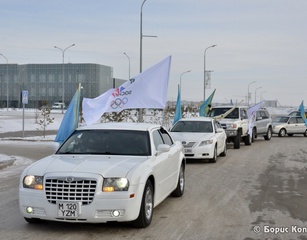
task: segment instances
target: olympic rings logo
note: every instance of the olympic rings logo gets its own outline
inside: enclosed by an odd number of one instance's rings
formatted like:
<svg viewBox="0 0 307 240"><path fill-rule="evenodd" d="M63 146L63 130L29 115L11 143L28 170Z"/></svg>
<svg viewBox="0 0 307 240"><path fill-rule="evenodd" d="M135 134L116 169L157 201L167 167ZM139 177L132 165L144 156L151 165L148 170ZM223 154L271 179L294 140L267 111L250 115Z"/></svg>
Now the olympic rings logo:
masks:
<svg viewBox="0 0 307 240"><path fill-rule="evenodd" d="M122 99L118 98L117 98L111 102L110 106L114 109L121 108L123 108L126 103L128 102L128 98L126 97Z"/></svg>

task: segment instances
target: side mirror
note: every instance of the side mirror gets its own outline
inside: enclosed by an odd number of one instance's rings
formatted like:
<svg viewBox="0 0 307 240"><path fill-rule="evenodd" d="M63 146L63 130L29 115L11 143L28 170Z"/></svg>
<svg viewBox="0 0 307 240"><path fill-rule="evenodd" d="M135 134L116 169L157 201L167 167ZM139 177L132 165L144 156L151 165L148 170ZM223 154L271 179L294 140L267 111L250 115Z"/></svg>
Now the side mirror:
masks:
<svg viewBox="0 0 307 240"><path fill-rule="evenodd" d="M216 133L222 133L224 130L221 128L217 128L216 131Z"/></svg>
<svg viewBox="0 0 307 240"><path fill-rule="evenodd" d="M158 151L159 153L166 152L170 151L170 146L166 144L162 144L158 145Z"/></svg>

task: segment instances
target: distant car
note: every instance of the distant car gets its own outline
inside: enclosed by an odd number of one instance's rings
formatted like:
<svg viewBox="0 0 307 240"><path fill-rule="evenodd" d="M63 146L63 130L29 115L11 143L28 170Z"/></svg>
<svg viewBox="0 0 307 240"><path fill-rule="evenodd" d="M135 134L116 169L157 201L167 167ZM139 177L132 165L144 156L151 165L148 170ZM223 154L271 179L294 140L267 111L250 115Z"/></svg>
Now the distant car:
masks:
<svg viewBox="0 0 307 240"><path fill-rule="evenodd" d="M301 117L301 112L299 111L293 111L289 113L288 116L292 116L290 117L296 116ZM305 114L307 117L307 111L305 108Z"/></svg>
<svg viewBox="0 0 307 240"><path fill-rule="evenodd" d="M105 123L78 128L60 147L55 154L40 160L27 167L21 175L19 189L19 204L21 212L27 222L34 223L44 220L71 222L97 223L104 222L132 222L135 227L148 227L152 220L154 208L170 195L174 197L183 196L185 184L185 161L182 144L173 140L168 131L159 125L143 123Z"/></svg>
<svg viewBox="0 0 307 240"><path fill-rule="evenodd" d="M252 141L259 136L263 136L265 140L270 140L272 136L272 119L270 113L264 108L262 108L257 111L256 112L254 116L253 123Z"/></svg>
<svg viewBox="0 0 307 240"><path fill-rule="evenodd" d="M227 150L227 138L226 134L224 130L219 123L219 122L211 118L205 117L197 117L193 118L184 118L179 120L172 128L170 132L174 139L179 141L183 143L186 158L197 159L209 159L209 161L215 163L217 160L217 155L226 156Z"/></svg>
<svg viewBox="0 0 307 240"><path fill-rule="evenodd" d="M287 135L289 136L293 136L293 134L303 134L306 138L307 136L307 129L306 125L304 121L301 117L281 116L274 118L272 122L273 129L273 133L276 134L278 134L279 137L283 137Z"/></svg>
<svg viewBox="0 0 307 240"><path fill-rule="evenodd" d="M54 109L65 109L65 102L64 104L60 102L57 102L53 103L53 104L51 108Z"/></svg>

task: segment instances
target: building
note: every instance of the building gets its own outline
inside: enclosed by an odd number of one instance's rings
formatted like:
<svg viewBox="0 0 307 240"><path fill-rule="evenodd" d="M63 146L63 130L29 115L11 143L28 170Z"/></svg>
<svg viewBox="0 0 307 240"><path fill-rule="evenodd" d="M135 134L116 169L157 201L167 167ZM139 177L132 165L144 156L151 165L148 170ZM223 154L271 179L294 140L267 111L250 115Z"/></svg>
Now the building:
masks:
<svg viewBox="0 0 307 240"><path fill-rule="evenodd" d="M27 108L37 108L46 103L51 106L55 102L62 102L63 98L63 71L64 73L64 102L66 106L68 106L78 86L78 83L81 83L82 87L81 97L95 98L111 88L120 86L125 81L123 80L113 78L113 67L96 64L69 64L27 64L23 65L13 64L0 64L0 108L3 108L7 107L7 100L8 98L10 108L18 108L22 107L21 94L22 90L28 91L28 101ZM7 95L7 89L9 94Z"/></svg>

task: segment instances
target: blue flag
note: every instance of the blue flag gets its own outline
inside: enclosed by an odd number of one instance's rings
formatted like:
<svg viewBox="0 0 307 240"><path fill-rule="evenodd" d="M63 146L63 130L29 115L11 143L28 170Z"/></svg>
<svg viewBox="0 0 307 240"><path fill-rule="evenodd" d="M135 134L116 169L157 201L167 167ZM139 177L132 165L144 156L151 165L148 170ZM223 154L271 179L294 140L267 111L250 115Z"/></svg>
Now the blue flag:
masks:
<svg viewBox="0 0 307 240"><path fill-rule="evenodd" d="M303 100L302 103L300 105L298 110L300 111L300 114L304 121L306 126L307 126L307 121L305 111L304 104Z"/></svg>
<svg viewBox="0 0 307 240"><path fill-rule="evenodd" d="M181 105L181 99L179 85L178 86L178 93L176 107L174 118L174 120L173 124L175 124L178 120L182 118Z"/></svg>
<svg viewBox="0 0 307 240"><path fill-rule="evenodd" d="M212 94L208 97L200 107L199 112L199 116L204 116L205 118L208 114L209 110L209 105L211 105L212 100L214 96L216 89L215 89Z"/></svg>
<svg viewBox="0 0 307 240"><path fill-rule="evenodd" d="M79 86L70 103L65 113L59 129L57 133L56 137L54 141L59 143L62 144L78 126L79 120L80 97L80 95L81 83Z"/></svg>

